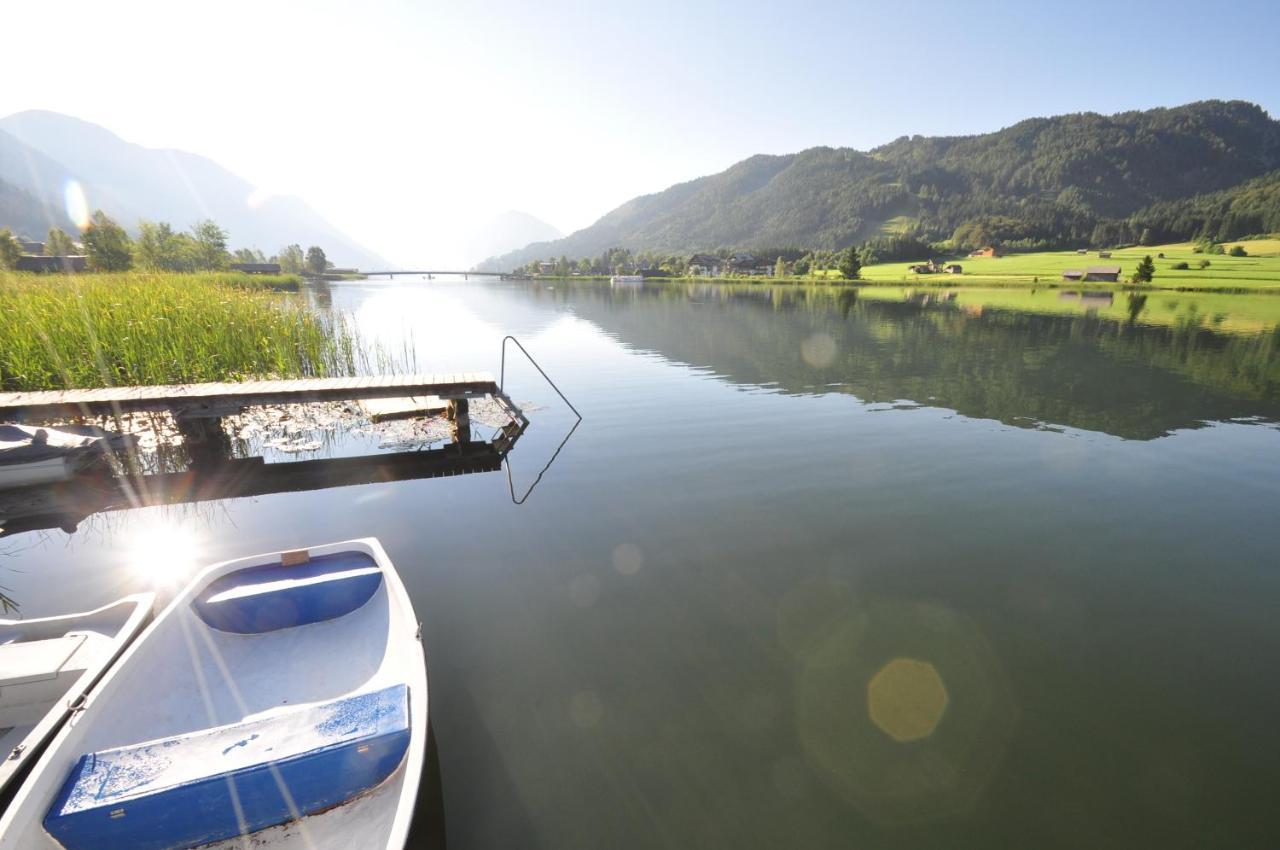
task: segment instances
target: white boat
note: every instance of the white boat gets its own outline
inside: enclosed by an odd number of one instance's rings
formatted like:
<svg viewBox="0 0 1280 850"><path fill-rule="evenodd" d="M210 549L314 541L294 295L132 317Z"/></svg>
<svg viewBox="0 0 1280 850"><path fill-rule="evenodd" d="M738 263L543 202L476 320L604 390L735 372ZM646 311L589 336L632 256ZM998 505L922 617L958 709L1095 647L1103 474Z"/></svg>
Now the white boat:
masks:
<svg viewBox="0 0 1280 850"><path fill-rule="evenodd" d="M203 570L156 619L89 695L83 708L52 741L0 821L0 849L11 850L114 848L302 848L325 850L404 847L413 812L425 753L428 707L426 673L419 626L402 583L378 541L372 538L223 562Z"/></svg>
<svg viewBox="0 0 1280 850"><path fill-rule="evenodd" d="M41 428L11 424L0 424L0 489L57 482L69 479L78 472L102 460L107 452L123 447L131 438L124 435L108 434L92 427L72 426Z"/></svg>
<svg viewBox="0 0 1280 850"><path fill-rule="evenodd" d="M88 612L25 620L0 619L0 760L0 798L6 794L10 785L38 756L44 743L59 729L72 712L72 707L87 693L150 619L155 594L145 593L130 596Z"/></svg>
<svg viewBox="0 0 1280 850"><path fill-rule="evenodd" d="M613 275L610 280L612 285L636 285L643 284L645 278L641 275Z"/></svg>

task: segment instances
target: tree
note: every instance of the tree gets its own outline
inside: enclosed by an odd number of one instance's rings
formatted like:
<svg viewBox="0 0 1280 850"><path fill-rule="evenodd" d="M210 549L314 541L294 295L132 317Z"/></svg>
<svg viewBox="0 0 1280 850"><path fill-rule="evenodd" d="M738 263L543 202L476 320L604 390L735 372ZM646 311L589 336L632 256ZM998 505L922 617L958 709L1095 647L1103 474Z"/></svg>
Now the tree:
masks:
<svg viewBox="0 0 1280 850"><path fill-rule="evenodd" d="M139 234L134 246L134 258L139 267L152 271L179 271L188 270L194 267L195 261L189 239L182 234L175 234L170 224L163 222L154 223L144 220L138 222Z"/></svg>
<svg viewBox="0 0 1280 850"><path fill-rule="evenodd" d="M227 247L228 233L209 218L198 222L190 228L190 235L194 243L195 253L193 258L197 269L220 269L228 266L229 258Z"/></svg>
<svg viewBox="0 0 1280 850"><path fill-rule="evenodd" d="M1155 266L1151 255L1146 255L1143 260L1139 262L1132 277L1132 282L1139 283L1148 283L1152 282L1155 271Z"/></svg>
<svg viewBox="0 0 1280 850"><path fill-rule="evenodd" d="M841 256L839 261L838 268L843 278L847 280L857 280L860 276L861 262L856 247L851 245Z"/></svg>
<svg viewBox="0 0 1280 850"><path fill-rule="evenodd" d="M327 259L323 250L317 246L312 246L307 249L305 263L307 270L317 274L322 274L327 268Z"/></svg>
<svg viewBox="0 0 1280 850"><path fill-rule="evenodd" d="M299 245L293 243L281 250L278 258L282 271L291 274L300 274L304 269L304 265L305 261L303 252Z"/></svg>
<svg viewBox="0 0 1280 850"><path fill-rule="evenodd" d="M261 251L256 249L240 248L233 252L232 258L235 262L240 263L252 264L257 263L266 263L267 260Z"/></svg>
<svg viewBox="0 0 1280 850"><path fill-rule="evenodd" d="M88 227L83 231L82 239L88 259L88 266L95 271L111 272L116 271L126 271L132 267L133 261L129 236L119 225L101 210L96 210L92 216Z"/></svg>
<svg viewBox="0 0 1280 850"><path fill-rule="evenodd" d="M1229 256L1236 257L1244 257L1248 256L1246 249L1241 245L1233 245L1228 252Z"/></svg>
<svg viewBox="0 0 1280 850"><path fill-rule="evenodd" d="M50 256L67 256L75 253L75 245L70 236L62 230L56 227L49 229L45 245L45 255Z"/></svg>
<svg viewBox="0 0 1280 850"><path fill-rule="evenodd" d="M781 278L786 276L786 264L782 256L778 256L775 264L774 273L774 277Z"/></svg>
<svg viewBox="0 0 1280 850"><path fill-rule="evenodd" d="M806 275L809 273L812 260L809 255L805 255L805 256L796 261L793 266L793 274L800 276Z"/></svg>
<svg viewBox="0 0 1280 850"><path fill-rule="evenodd" d="M18 240L8 228L2 228L0 232L0 269L6 270L15 268L19 257L22 255L22 247Z"/></svg>

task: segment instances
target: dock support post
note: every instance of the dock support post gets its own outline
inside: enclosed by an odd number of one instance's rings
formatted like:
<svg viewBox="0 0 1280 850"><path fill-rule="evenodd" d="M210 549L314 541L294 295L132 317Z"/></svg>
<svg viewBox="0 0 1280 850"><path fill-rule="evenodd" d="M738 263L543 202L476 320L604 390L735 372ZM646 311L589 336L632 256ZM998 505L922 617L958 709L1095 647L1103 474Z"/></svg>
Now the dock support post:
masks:
<svg viewBox="0 0 1280 850"><path fill-rule="evenodd" d="M461 444L466 444L470 442L469 402L467 398L449 399L447 411L447 418L452 424L452 435L455 441Z"/></svg>
<svg viewBox="0 0 1280 850"><path fill-rule="evenodd" d="M221 418L194 418L175 415L174 420L193 466L203 466L216 465L229 459L231 454L231 441L222 426Z"/></svg>

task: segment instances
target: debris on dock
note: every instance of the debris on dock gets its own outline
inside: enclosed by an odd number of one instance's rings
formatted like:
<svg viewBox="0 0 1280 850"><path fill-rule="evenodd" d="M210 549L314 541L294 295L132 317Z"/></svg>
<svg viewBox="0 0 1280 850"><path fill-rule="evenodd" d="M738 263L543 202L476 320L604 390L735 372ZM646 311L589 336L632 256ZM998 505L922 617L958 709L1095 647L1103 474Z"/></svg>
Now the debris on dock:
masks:
<svg viewBox="0 0 1280 850"><path fill-rule="evenodd" d="M435 395L394 398L364 399L360 403L360 407L371 422L376 423L393 420L433 415L445 412L448 406L446 401Z"/></svg>

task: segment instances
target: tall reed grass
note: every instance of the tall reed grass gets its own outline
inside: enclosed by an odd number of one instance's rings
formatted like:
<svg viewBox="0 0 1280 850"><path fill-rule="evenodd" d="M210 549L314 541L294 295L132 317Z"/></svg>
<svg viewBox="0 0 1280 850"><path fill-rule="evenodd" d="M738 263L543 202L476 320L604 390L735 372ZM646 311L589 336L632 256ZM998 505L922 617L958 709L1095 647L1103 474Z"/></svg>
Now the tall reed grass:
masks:
<svg viewBox="0 0 1280 850"><path fill-rule="evenodd" d="M264 280L245 275L161 273L157 274L27 275L0 272L0 388L6 391L236 380L267 377L342 376L355 374L358 349L354 330L339 316L312 309L296 297L273 290L290 285L288 279Z"/></svg>

